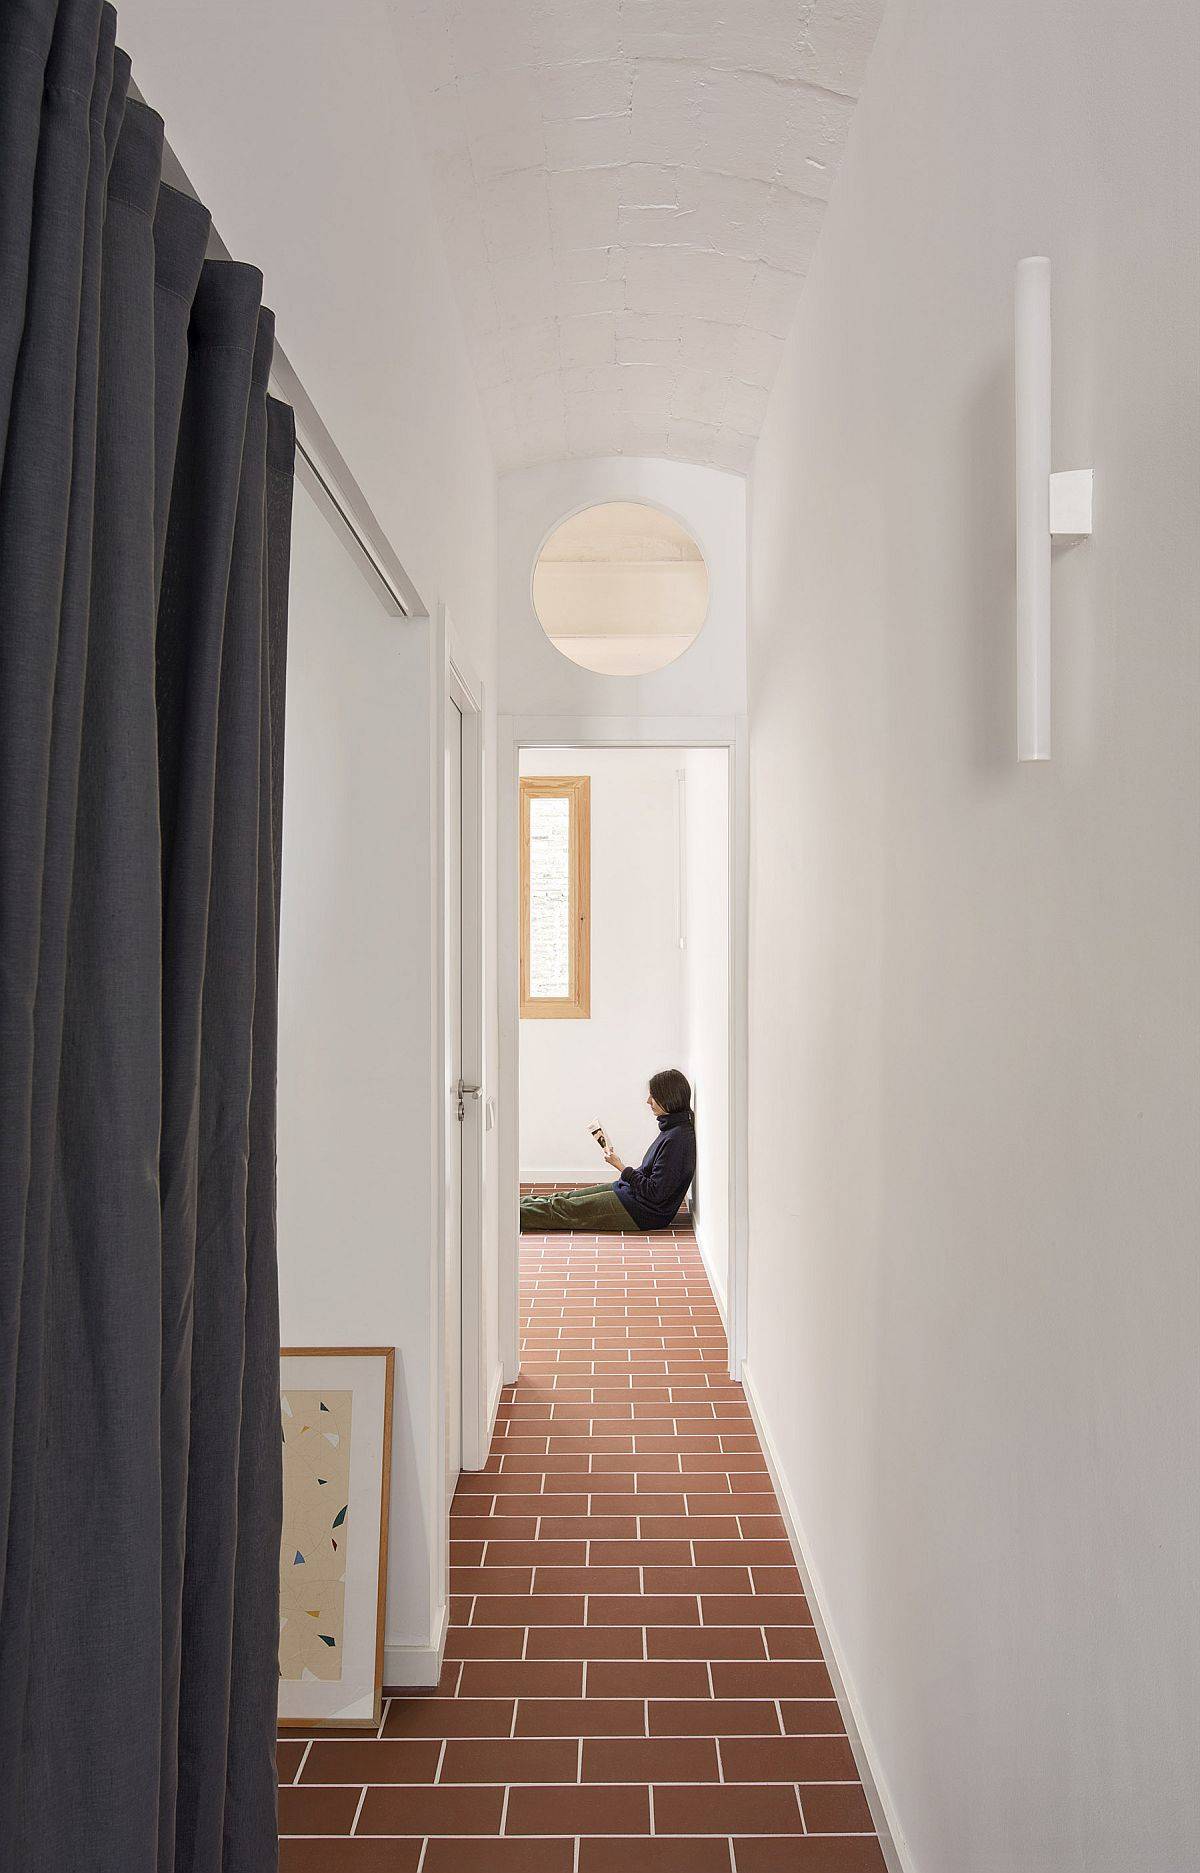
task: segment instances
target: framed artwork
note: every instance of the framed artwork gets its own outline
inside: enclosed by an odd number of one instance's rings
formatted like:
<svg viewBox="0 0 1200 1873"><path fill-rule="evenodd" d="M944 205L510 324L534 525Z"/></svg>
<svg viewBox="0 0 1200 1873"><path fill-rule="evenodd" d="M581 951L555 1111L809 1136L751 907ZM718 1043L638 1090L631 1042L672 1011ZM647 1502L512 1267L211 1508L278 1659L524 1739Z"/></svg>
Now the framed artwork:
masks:
<svg viewBox="0 0 1200 1873"><path fill-rule="evenodd" d="M279 1725L375 1728L381 1712L394 1355L393 1348L284 1348L281 1353L280 1387L284 1498L280 1571Z"/></svg>

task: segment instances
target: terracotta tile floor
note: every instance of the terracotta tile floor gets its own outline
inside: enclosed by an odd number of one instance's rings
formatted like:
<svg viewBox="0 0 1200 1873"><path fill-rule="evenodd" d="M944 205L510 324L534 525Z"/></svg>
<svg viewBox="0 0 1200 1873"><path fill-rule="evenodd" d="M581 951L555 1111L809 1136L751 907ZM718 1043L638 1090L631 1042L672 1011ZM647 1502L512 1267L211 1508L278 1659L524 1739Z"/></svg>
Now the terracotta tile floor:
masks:
<svg viewBox="0 0 1200 1873"><path fill-rule="evenodd" d="M391 1695L377 1738L289 1737L280 1746L281 1873L883 1873L884 1864L742 1390L728 1381L725 1334L691 1233L525 1238L522 1246L523 1374L504 1394L487 1471L462 1477L452 1510L452 1625L437 1693Z"/></svg>

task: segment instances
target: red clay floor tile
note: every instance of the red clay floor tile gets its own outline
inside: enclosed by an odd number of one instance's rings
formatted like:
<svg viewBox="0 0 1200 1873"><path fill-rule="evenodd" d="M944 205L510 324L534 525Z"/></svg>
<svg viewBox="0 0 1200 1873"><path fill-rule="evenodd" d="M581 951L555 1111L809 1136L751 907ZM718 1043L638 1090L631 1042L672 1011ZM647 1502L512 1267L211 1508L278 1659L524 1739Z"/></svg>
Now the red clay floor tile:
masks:
<svg viewBox="0 0 1200 1873"><path fill-rule="evenodd" d="M574 1842L570 1839L559 1840L520 1838L500 1840L429 1838L420 1873L572 1873L574 1862Z"/></svg>
<svg viewBox="0 0 1200 1873"><path fill-rule="evenodd" d="M655 1831L670 1835L694 1834L703 1835L746 1833L785 1835L804 1833L803 1821L794 1788L788 1786L723 1785L654 1787Z"/></svg>
<svg viewBox="0 0 1200 1873"><path fill-rule="evenodd" d="M277 1743L277 1768L279 1783L284 1784L293 1781L303 1759L307 1745L304 1741L290 1738L280 1738Z"/></svg>
<svg viewBox="0 0 1200 1873"><path fill-rule="evenodd" d="M873 1837L808 1836L793 1838L734 1838L733 1845L737 1873L886 1873L886 1865L877 1839Z"/></svg>
<svg viewBox="0 0 1200 1873"><path fill-rule="evenodd" d="M348 1835L358 1806L360 1789L343 1787L284 1787L279 1790L279 1834L328 1835Z"/></svg>
<svg viewBox="0 0 1200 1873"><path fill-rule="evenodd" d="M801 1791L801 1799L807 1830L813 1834L839 1834L871 1832L874 1826L862 1787L855 1782L841 1785L823 1785L806 1788Z"/></svg>
<svg viewBox="0 0 1200 1873"><path fill-rule="evenodd" d="M590 1785L586 1787L557 1785L549 1787L520 1787L510 1789L505 1827L507 1833L518 1835L595 1835L648 1833L650 1817L648 1788L641 1786Z"/></svg>
<svg viewBox="0 0 1200 1873"><path fill-rule="evenodd" d="M423 1842L418 1839L403 1840L365 1839L356 1837L343 1839L283 1838L280 1843L280 1873L417 1873Z"/></svg>
<svg viewBox="0 0 1200 1873"><path fill-rule="evenodd" d="M446 1742L439 1775L441 1784L459 1783L536 1784L578 1781L579 1739L546 1739L506 1738L502 1739L451 1739Z"/></svg>
<svg viewBox="0 0 1200 1873"><path fill-rule="evenodd" d="M441 1740L362 1737L352 1740L315 1740L308 1751L300 1778L300 1784L351 1784L359 1788L369 1783L409 1783L430 1784L435 1780L442 1748Z"/></svg>
<svg viewBox="0 0 1200 1873"><path fill-rule="evenodd" d="M791 1736L784 1738L724 1738L719 1741L724 1780L728 1783L848 1783L857 1792L857 1771L848 1740L840 1736Z"/></svg>
<svg viewBox="0 0 1200 1873"><path fill-rule="evenodd" d="M582 1781L604 1783L683 1783L703 1784L720 1781L720 1767L715 1739L690 1737L686 1738L601 1738L584 1740L582 1756Z"/></svg>
<svg viewBox="0 0 1200 1873"><path fill-rule="evenodd" d="M459 1690L461 1696L491 1697L516 1695L527 1697L578 1697L583 1695L583 1661L526 1660L469 1661L464 1665ZM785 1688L790 1694L802 1695L796 1685L787 1682ZM786 1672L786 1665L773 1668Z"/></svg>
<svg viewBox="0 0 1200 1873"><path fill-rule="evenodd" d="M456 1785L429 1787L405 1786L367 1787L355 1830L362 1835L468 1836L472 1835L498 1836L504 1809L504 1790L495 1786Z"/></svg>
<svg viewBox="0 0 1200 1873"><path fill-rule="evenodd" d="M730 1873L730 1852L726 1838L655 1838L640 1839L581 1839L578 1873Z"/></svg>

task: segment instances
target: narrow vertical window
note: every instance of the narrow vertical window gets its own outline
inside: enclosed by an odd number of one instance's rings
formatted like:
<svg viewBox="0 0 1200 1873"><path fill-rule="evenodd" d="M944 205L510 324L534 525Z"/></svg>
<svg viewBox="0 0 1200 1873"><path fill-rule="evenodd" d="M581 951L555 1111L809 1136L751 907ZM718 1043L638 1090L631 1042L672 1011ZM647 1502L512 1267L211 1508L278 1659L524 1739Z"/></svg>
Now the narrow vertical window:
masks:
<svg viewBox="0 0 1200 1873"><path fill-rule="evenodd" d="M520 782L521 1013L522 1018L587 1018L590 1014L590 779L586 777L523 777Z"/></svg>

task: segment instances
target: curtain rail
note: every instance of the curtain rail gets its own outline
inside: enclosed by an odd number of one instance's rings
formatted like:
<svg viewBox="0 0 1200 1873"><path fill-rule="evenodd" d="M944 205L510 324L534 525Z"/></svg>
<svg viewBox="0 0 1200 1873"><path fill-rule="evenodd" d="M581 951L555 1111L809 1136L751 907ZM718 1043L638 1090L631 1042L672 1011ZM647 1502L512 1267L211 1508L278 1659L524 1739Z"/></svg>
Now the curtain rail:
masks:
<svg viewBox="0 0 1200 1873"><path fill-rule="evenodd" d="M391 615L412 619L427 616L427 609L384 530L277 337L271 374L271 389L292 407L296 421L297 476L322 509ZM162 174L164 182L197 200L203 200L170 145L164 141ZM213 223L208 250L210 257L229 259L233 256ZM146 102L132 81L129 93Z"/></svg>

